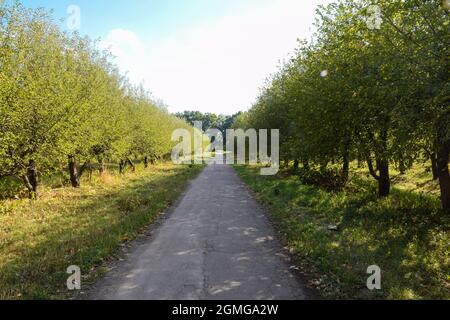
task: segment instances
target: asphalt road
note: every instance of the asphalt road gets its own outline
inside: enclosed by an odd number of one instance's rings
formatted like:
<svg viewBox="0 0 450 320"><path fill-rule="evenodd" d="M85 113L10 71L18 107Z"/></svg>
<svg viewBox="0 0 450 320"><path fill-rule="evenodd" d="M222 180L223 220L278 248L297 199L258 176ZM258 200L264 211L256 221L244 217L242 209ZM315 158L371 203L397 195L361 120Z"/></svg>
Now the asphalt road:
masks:
<svg viewBox="0 0 450 320"><path fill-rule="evenodd" d="M210 165L191 184L183 196L173 208L161 225L154 230L150 236L134 244L122 262L117 263L107 275L92 288L89 298L100 300L160 300L164 299L179 300L277 300L281 299L292 300L309 298L308 292L293 272L287 257L275 236L275 232L264 211L256 202L232 167Z"/></svg>

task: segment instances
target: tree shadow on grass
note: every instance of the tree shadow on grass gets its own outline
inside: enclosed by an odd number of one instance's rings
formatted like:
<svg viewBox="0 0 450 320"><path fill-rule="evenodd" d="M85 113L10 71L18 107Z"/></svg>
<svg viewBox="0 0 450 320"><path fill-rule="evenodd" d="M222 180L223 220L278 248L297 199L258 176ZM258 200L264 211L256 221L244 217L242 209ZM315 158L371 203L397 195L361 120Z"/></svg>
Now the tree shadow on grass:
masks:
<svg viewBox="0 0 450 320"><path fill-rule="evenodd" d="M249 174L247 178L249 184L262 194L263 200L271 205L277 221L288 237L291 244L310 265L314 265L324 275L328 276L328 282L334 281L341 297L353 298L357 297L375 299L390 297L395 298L409 297L444 298L450 296L446 288L447 278L445 257L448 250L448 232L450 228L449 215L439 208L439 201L436 197L400 190L393 188L391 197L384 199L378 199L376 183L365 179L353 179L343 193L326 192L314 186L307 186L294 179L263 178ZM374 264L379 265L383 273L383 291L378 293L369 292L365 286L367 267ZM332 222L339 223L338 233L326 230L326 224Z"/></svg>
<svg viewBox="0 0 450 320"><path fill-rule="evenodd" d="M446 251L445 244L450 239L444 235L450 228L448 216L443 210L439 209L439 203L435 198L394 189L390 198L368 202L364 202L363 198L356 202L345 210L343 228L350 234L346 241L351 244L352 230L359 235L363 234L367 243L361 247L355 246L350 246L352 250L360 251L355 256L361 260L353 262L364 269L364 265L377 264L383 269L385 295L391 294L393 290L411 290L419 296L443 298L444 283L440 281L445 275L444 256ZM365 272L362 268L359 272Z"/></svg>

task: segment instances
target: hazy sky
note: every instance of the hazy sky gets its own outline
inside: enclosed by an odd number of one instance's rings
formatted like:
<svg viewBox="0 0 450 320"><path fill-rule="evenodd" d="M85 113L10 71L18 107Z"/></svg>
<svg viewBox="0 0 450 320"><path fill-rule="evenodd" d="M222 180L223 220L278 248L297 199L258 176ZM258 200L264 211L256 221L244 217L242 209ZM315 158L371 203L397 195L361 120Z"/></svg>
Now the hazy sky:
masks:
<svg viewBox="0 0 450 320"><path fill-rule="evenodd" d="M116 57L115 62L123 72L127 72L130 79L136 83L143 81L145 85L153 94L155 98L162 99L172 112L188 110L229 114L248 109L256 99L259 89L270 74L276 71L280 61L292 53L297 43L297 38L310 38L316 5L331 2L327 0L143 0L23 0L24 5L54 9L55 19L68 18L67 8L71 5L79 6L81 14L81 33L96 38L101 38L101 46L110 49Z"/></svg>

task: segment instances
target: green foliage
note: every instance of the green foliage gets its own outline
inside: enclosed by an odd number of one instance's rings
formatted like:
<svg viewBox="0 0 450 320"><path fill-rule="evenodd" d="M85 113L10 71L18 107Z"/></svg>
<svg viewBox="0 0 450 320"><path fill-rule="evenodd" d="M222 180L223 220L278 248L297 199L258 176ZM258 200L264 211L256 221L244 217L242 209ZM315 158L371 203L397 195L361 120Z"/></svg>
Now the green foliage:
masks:
<svg viewBox="0 0 450 320"><path fill-rule="evenodd" d="M75 164L97 162L101 165L106 162L116 162L132 156L136 158L148 158L155 161L169 154L173 146L171 139L172 131L179 128L193 130L187 123L171 115L161 106L154 102L144 88L131 86L111 63L109 53L98 50L96 43L77 34L62 32L54 23L46 11L25 8L15 0L11 5L3 4L0 9L0 177L15 176L23 180L30 191L37 187L37 178L59 172L66 167L69 155Z"/></svg>
<svg viewBox="0 0 450 320"><path fill-rule="evenodd" d="M347 168L350 161L356 159L366 163L375 163L372 175L379 181L380 195L388 195L390 186L389 168L393 166L407 170L416 160L431 159L439 164L442 198L443 207L450 207L450 179L448 173L448 164L450 151L449 62L449 50L448 13L440 6L439 1L383 0L375 2L382 12L380 29L368 28L369 7L374 2L370 0L340 0L318 10L317 31L311 42L301 42L292 59L286 62L263 89L257 102L249 112L238 119L242 126L257 128L280 129L282 159L308 161L325 167L330 163L342 163L344 176L348 176Z"/></svg>

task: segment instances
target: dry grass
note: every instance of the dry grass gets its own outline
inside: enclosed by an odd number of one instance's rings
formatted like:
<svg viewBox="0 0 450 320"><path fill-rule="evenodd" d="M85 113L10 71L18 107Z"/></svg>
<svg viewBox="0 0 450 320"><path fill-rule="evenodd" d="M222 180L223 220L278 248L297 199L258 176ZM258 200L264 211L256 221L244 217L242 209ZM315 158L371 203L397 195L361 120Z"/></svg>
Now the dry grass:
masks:
<svg viewBox="0 0 450 320"><path fill-rule="evenodd" d="M200 171L201 167L176 166L171 164L163 164L146 170L140 169L134 174L119 175L112 173L95 177L91 183L84 181L82 188L75 190L69 187L53 189L49 186L42 189L40 201L34 202L26 200L4 200L0 202L0 299L43 299L64 298L68 295L65 283L68 276L65 272L68 266L77 265L81 267L85 282L93 277L91 270L116 253L121 243L134 238L156 219L159 213L172 204L180 194L188 181Z"/></svg>

